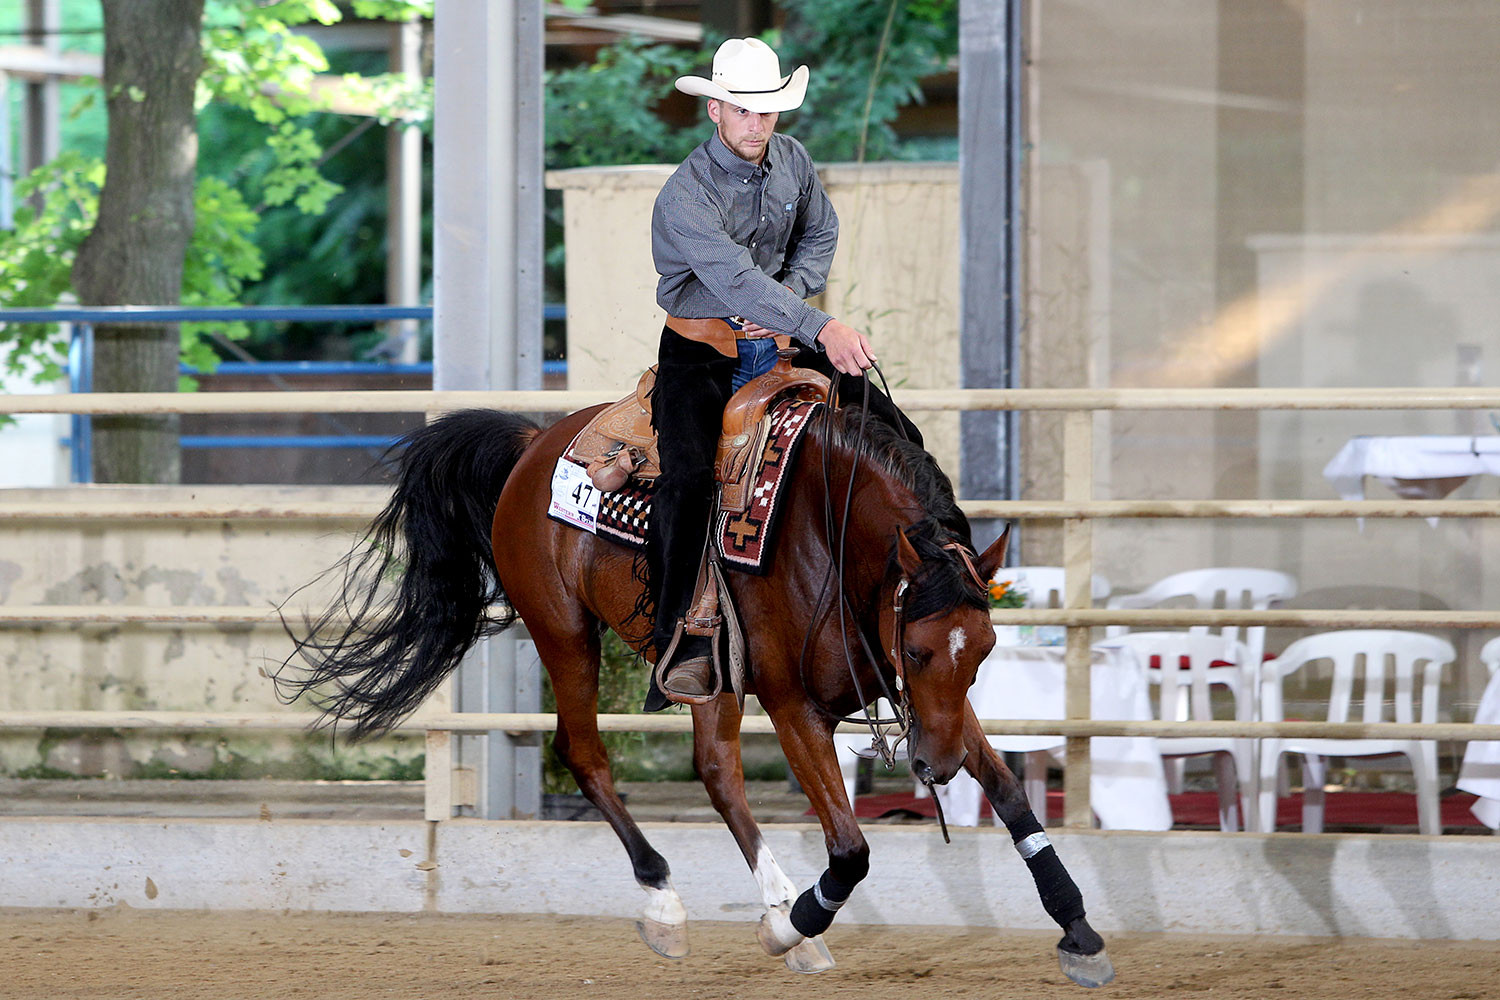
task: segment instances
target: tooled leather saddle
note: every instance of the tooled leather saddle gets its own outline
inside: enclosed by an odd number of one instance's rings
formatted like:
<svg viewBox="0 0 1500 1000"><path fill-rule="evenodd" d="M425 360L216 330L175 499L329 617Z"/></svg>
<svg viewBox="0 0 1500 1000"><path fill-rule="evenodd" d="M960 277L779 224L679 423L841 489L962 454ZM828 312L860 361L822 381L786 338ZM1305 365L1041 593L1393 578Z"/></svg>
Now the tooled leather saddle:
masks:
<svg viewBox="0 0 1500 1000"><path fill-rule="evenodd" d="M819 372L791 367L789 359L796 351L782 345L774 368L743 386L726 405L715 461L716 480L720 485L719 511L739 514L748 508L756 457L762 453L768 431L767 410L775 403L786 398L827 401L830 381ZM642 375L633 393L601 410L575 437L565 453L567 459L584 466L593 484L604 493L620 489L630 477L650 482L660 475L660 463L652 421L651 395L656 373L654 365Z"/></svg>

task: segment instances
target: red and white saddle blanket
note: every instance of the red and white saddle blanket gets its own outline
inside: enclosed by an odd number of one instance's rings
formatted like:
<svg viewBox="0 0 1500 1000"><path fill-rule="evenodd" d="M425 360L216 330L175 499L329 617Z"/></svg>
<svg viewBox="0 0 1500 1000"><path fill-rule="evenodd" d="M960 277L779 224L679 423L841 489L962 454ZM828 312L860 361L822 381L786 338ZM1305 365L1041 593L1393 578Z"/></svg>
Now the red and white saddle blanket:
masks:
<svg viewBox="0 0 1500 1000"><path fill-rule="evenodd" d="M721 513L717 517L716 541L725 564L758 575L768 573L779 512L784 503L783 492L810 417L822 403L789 398L774 405L763 418L770 423L766 443L760 455L748 509L742 514ZM594 487L582 465L560 457L554 472L548 516L634 550L644 546L655 483L632 479L619 491L601 492Z"/></svg>

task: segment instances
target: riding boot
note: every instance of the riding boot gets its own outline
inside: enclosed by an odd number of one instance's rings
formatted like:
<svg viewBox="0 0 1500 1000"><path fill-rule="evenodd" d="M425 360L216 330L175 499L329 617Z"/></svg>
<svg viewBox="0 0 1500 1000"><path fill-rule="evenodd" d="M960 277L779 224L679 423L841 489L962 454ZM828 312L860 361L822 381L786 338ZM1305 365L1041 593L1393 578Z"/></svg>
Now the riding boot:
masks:
<svg viewBox="0 0 1500 1000"><path fill-rule="evenodd" d="M691 703L707 697L714 688L711 644L707 637L683 633L672 646L679 624L691 605L709 524L713 483L711 475L687 480L671 479L664 472L653 499L653 507L662 506L663 517L657 517L653 510L652 524L661 571L653 642L661 657L672 657L658 672L662 694L675 703ZM652 547L648 540L648 554Z"/></svg>
<svg viewBox="0 0 1500 1000"><path fill-rule="evenodd" d="M713 471L714 456L737 359L727 358L711 348L664 329L660 346L658 373L652 396L653 418L662 472L654 491L646 547L648 581L654 596L655 619L652 641L658 657L665 657L680 621L691 604L709 525L716 486ZM684 634L663 669L661 689L649 691L645 710L652 711L672 701L699 700L714 688L710 641L705 637Z"/></svg>

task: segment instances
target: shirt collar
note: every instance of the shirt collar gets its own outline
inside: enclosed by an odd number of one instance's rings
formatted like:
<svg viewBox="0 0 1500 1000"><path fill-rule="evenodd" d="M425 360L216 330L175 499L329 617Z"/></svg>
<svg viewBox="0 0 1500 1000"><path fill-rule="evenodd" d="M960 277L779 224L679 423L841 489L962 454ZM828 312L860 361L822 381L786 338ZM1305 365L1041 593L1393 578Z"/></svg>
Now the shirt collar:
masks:
<svg viewBox="0 0 1500 1000"><path fill-rule="evenodd" d="M754 164L740 157L725 145L715 129L707 144L708 155L715 164L735 178L743 180L755 179L765 170L769 170L769 148L761 164Z"/></svg>

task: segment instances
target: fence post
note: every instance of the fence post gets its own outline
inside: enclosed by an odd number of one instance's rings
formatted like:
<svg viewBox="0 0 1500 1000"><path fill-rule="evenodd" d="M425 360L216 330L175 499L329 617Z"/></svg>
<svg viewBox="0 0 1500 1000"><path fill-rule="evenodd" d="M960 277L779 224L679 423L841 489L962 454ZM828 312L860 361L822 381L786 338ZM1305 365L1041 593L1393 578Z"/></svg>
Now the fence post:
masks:
<svg viewBox="0 0 1500 1000"><path fill-rule="evenodd" d="M1063 498L1068 501L1092 501L1093 479L1092 410L1071 410L1065 413L1063 447ZM1063 557L1065 573L1064 606L1071 609L1092 607L1092 521L1086 518L1068 518L1063 523ZM1066 765L1064 771L1064 826L1084 829L1092 825L1090 738L1066 737ZM1091 718L1091 639L1089 626L1068 626L1065 656L1065 717L1069 720Z"/></svg>
<svg viewBox="0 0 1500 1000"><path fill-rule="evenodd" d="M429 821L444 821L452 816L453 750L452 733L445 730L429 730L426 734L425 745L424 776L425 819Z"/></svg>

